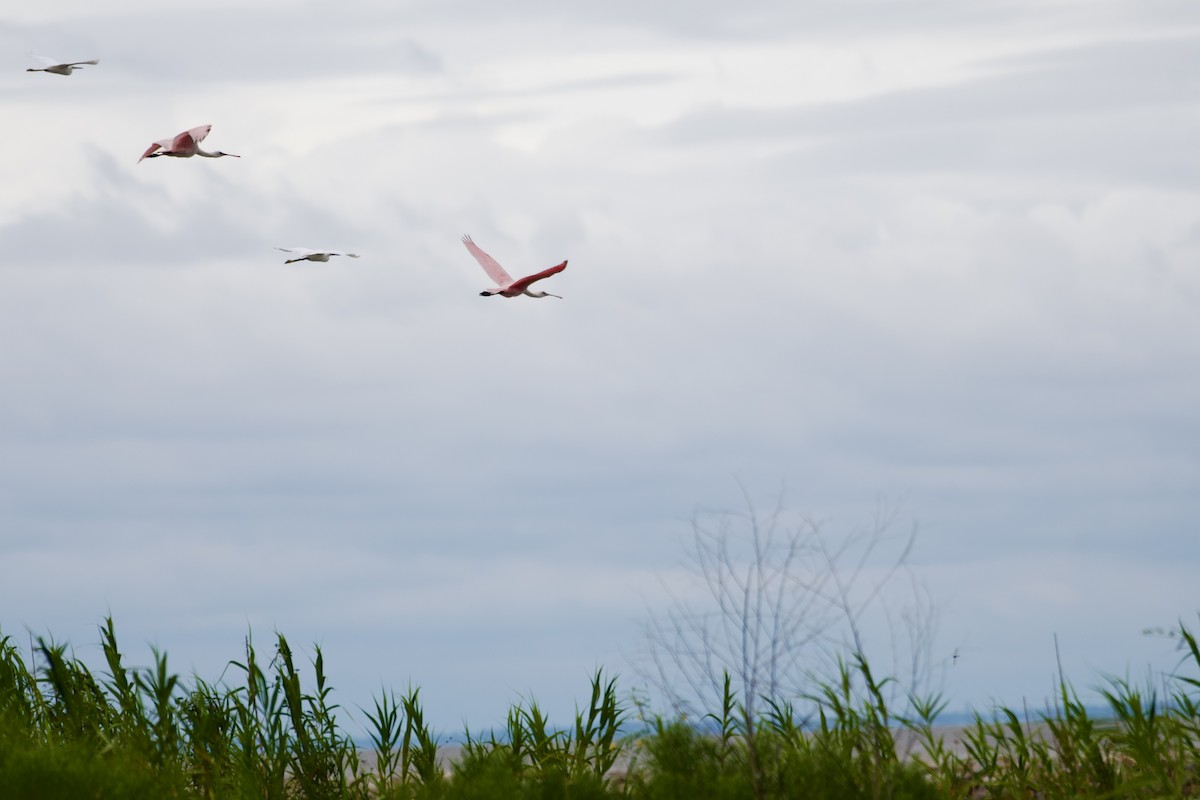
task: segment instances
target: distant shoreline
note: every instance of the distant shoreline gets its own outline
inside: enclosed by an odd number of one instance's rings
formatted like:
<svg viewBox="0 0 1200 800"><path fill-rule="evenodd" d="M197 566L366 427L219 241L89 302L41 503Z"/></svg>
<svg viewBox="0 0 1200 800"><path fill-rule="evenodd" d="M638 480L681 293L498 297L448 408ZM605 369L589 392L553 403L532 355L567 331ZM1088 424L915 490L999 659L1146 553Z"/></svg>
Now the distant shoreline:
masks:
<svg viewBox="0 0 1200 800"><path fill-rule="evenodd" d="M959 757L966 757L969 753L964 735L973 728L973 724L947 724L933 726L933 734L940 739L948 751ZM917 732L902 726L892 728L898 756L905 760L914 757L922 746L922 741ZM465 745L456 741L449 741L438 746L437 758L445 773L450 774L453 765L461 758ZM627 772L632 761L631 746L638 734L632 734L624 742L621 755L609 773L617 775ZM365 771L373 772L376 764L376 753L371 745L356 742L361 766ZM1022 726L1024 731L1033 738L1039 738L1046 729L1046 723L1040 720Z"/></svg>

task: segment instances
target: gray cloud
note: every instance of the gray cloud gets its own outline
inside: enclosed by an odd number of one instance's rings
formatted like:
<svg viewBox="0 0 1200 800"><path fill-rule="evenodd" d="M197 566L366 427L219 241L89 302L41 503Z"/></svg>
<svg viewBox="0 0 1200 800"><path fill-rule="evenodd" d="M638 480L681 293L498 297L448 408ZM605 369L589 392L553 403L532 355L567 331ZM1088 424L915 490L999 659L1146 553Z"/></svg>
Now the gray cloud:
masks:
<svg viewBox="0 0 1200 800"><path fill-rule="evenodd" d="M1187 157L1186 143L1194 131L1186 110L1197 91L1197 39L1192 36L1082 46L999 60L989 66L997 74L946 87L915 89L840 103L823 103L812 107L759 110L729 108L700 111L676 121L659 133L665 146L693 146L735 140L793 143L795 168L823 172L852 172L953 170L1032 171L1136 177L1182 186L1194 184L1196 160Z"/></svg>
<svg viewBox="0 0 1200 800"><path fill-rule="evenodd" d="M53 42L55 48L92 51L102 64L88 73L88 80L116 90L120 81L138 80L142 85L162 89L197 83L272 82L330 78L351 74L392 76L425 75L443 70L439 56L393 27L388 17L355 5L341 7L338 14L324 15L312 9L290 8L283 13L277 8L249 5L235 9L189 8L151 12L113 10L78 20L66 34L60 22L11 26L1 34L6 41ZM312 113L320 113L320 103L313 103Z"/></svg>
<svg viewBox="0 0 1200 800"><path fill-rule="evenodd" d="M101 67L68 83L0 82L21 124L0 167L0 381L0 555L5 631L25 626L88 642L97 617L111 607L130 645L151 639L210 678L235 655L248 622L262 639L275 625L298 642L321 641L347 705L363 704L380 683L423 685L439 725L488 725L529 688L566 714L595 662L620 667L646 603L662 601L655 573L671 573L693 508L738 504L737 480L766 495L785 484L790 504L847 531L865 518L877 493L900 496L923 530L917 557L944 612L945 648L966 644L952 690L962 704L1035 696L1044 689L1052 630L1075 631L1078 662L1120 671L1112 647L1142 662L1162 657L1126 630L1185 615L1193 593L1198 381L1194 363L1200 206L1194 187L1194 36L1145 37L1182 6L1109 4L1074 45L1048 45L1036 27L1068 30L1095 4L950 9L946 4L795 6L695 8L684 18L656 6L483 8L467 25L442 6L397 13L353 2L339 18L250 7L247 25L219 35L220 14L89 17L63 43L107 42ZM803 42L818 33L851 49L877 36L984 37L985 21L1029 47L948 81L817 104L790 97L765 110L719 92L703 73L704 44ZM486 278L457 240L467 232L515 273L571 259L553 283L565 301L478 298ZM133 163L149 140L203 121L215 123L211 143L244 158ZM277 245L361 251L356 262L284 266ZM597 64L559 75L554 56L597 57ZM203 41L224 36L228 47L206 61ZM0 33L51 39L48 25ZM544 72L517 61L546 52Z"/></svg>

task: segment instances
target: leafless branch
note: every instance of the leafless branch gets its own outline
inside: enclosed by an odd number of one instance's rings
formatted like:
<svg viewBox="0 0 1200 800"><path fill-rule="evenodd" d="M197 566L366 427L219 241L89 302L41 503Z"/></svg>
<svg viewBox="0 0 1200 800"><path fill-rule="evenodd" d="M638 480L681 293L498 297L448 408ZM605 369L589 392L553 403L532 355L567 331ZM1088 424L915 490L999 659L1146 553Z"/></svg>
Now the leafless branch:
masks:
<svg viewBox="0 0 1200 800"><path fill-rule="evenodd" d="M936 629L936 613L925 589L908 565L918 533L915 525L898 537L894 532L900 516L899 509L881 502L869 527L837 537L828 533L824 524L786 509L781 495L770 513L760 512L743 486L744 511L704 510L694 515L685 565L703 599L700 603L676 595L667 611L652 614L645 628L645 652L637 667L643 679L660 691L675 713L697 717L720 706L727 672L751 720L760 701L794 701L811 693L813 675L827 672L839 656L856 655L881 657L879 638L884 640L896 691L922 692L930 688L930 654Z"/></svg>

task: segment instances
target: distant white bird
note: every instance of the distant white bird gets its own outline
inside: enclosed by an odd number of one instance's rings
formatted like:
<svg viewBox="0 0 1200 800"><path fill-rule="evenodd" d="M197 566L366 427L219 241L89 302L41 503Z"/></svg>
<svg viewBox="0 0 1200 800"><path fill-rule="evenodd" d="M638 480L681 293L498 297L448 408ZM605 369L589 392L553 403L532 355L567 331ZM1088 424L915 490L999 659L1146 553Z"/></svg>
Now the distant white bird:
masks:
<svg viewBox="0 0 1200 800"><path fill-rule="evenodd" d="M523 294L531 297L540 298L549 296L562 299L560 296L540 291L530 291L528 287L535 282L563 271L568 264L566 260L541 272L516 280L505 271L497 261L477 246L469 236L464 235L462 240L469 251L493 280L498 284L499 288L480 291L481 296L500 295L506 297L515 297Z"/></svg>
<svg viewBox="0 0 1200 800"><path fill-rule="evenodd" d="M236 155L219 151L209 152L200 149L199 145L206 137L211 130L212 124L197 127L181 133L172 138L155 141L138 159L139 163L142 159L166 156L185 158L200 156L210 158L217 158L225 156L240 157Z"/></svg>
<svg viewBox="0 0 1200 800"><path fill-rule="evenodd" d="M275 249L292 254L296 257L288 259L284 262L288 264L305 260L319 262L328 262L332 256L343 256L353 258L359 258L358 254L333 251L320 251L302 247L286 248L278 247Z"/></svg>
<svg viewBox="0 0 1200 800"><path fill-rule="evenodd" d="M81 69L85 65L96 65L100 62L97 59L77 62L60 62L55 59L30 53L29 56L44 65L40 68L28 68L27 72L45 72L68 76L77 69Z"/></svg>

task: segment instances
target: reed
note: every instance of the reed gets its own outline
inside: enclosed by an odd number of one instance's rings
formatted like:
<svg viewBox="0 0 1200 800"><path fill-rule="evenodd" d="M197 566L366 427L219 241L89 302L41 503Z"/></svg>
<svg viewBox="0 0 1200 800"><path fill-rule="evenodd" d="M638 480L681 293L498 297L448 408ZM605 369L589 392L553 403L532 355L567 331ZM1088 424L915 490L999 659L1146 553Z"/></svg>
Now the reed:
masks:
<svg viewBox="0 0 1200 800"><path fill-rule="evenodd" d="M1088 710L1062 672L1052 704L1036 716L1004 707L974 718L955 745L946 742L935 724L946 703L940 696L907 698L903 709L889 707L890 680L874 675L866 658L854 653L802 698L759 698L751 712L726 679L720 705L697 722L652 715L645 705L623 701L615 679L598 670L590 677L590 698L566 727L556 727L533 698L512 705L502 728L478 737L467 731L459 758L446 763L439 738L428 725L417 687L399 696L384 689L365 710L374 767L369 770L344 726L321 648L314 647L311 662L301 664L283 634L275 634L271 656L264 658L247 635L243 656L230 662L229 679L213 683L172 673L166 654L153 649L150 667L127 667L111 617L99 627L104 669L94 674L67 645L39 638L25 655L10 636L0 635L0 797L79 798L242 798L335 800L496 798L755 798L1027 798L1194 797L1200 793L1200 647L1190 629L1178 630L1185 657L1176 673L1142 681L1108 677L1100 690L1108 709L1098 717ZM641 731L630 732L632 707L640 708Z"/></svg>

